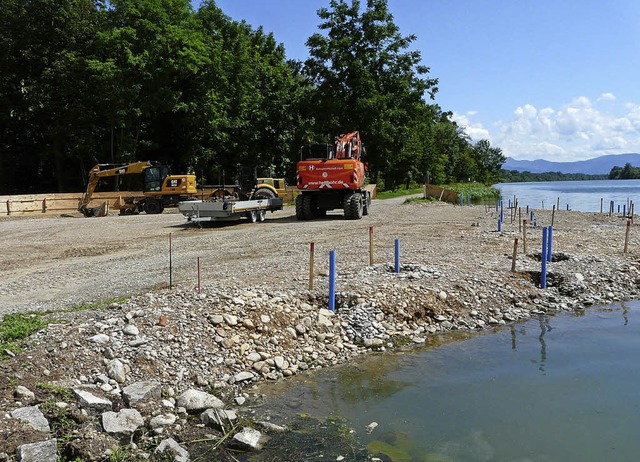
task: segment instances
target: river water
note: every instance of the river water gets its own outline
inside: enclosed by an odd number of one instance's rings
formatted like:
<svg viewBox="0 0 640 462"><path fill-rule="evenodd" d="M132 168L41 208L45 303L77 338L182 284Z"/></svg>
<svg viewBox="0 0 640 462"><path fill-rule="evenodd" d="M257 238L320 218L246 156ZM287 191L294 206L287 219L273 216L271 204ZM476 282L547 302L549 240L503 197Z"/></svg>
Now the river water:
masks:
<svg viewBox="0 0 640 462"><path fill-rule="evenodd" d="M344 418L356 430L358 437L372 449L394 454L394 461L594 461L637 461L640 457L640 360L640 302L629 302L608 307L593 307L579 313L562 313L555 316L545 316L491 332L460 334L471 337L462 341L450 335L435 338L444 343L401 352L365 356L357 363L291 379L271 389L271 405L278 411L286 413L306 412L319 418L331 416ZM373 421L379 425L370 433L364 431Z"/></svg>
<svg viewBox="0 0 640 462"><path fill-rule="evenodd" d="M602 200L604 212L608 212L610 201L614 201L614 212L618 212L616 207L625 205L630 201L635 202L640 199L640 180L599 180L595 181L568 181L517 183L502 183L494 185L500 191L504 201L512 200L516 196L520 206L528 206L536 209L543 208L550 209L559 202L559 210L566 210L568 204L570 210L589 212L599 212Z"/></svg>

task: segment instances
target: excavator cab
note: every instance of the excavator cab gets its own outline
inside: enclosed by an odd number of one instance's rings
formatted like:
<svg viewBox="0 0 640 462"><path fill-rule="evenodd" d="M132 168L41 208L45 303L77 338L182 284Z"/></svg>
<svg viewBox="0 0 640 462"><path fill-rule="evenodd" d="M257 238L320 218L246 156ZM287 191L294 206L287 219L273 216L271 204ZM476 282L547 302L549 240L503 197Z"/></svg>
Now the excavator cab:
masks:
<svg viewBox="0 0 640 462"><path fill-rule="evenodd" d="M329 144L317 143L306 143L301 149L301 160L324 160L333 159L335 156L334 149L333 145Z"/></svg>
<svg viewBox="0 0 640 462"><path fill-rule="evenodd" d="M170 168L165 165L159 165L146 168L143 172L143 192L158 192L162 190L162 185L165 178L170 175Z"/></svg>

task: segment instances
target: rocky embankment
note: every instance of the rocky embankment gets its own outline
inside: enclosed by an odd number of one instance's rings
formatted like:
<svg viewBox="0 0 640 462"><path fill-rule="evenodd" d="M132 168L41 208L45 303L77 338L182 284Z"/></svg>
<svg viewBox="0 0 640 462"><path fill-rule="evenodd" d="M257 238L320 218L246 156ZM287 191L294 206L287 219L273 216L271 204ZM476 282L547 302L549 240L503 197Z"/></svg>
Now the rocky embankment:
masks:
<svg viewBox="0 0 640 462"><path fill-rule="evenodd" d="M398 274L389 263L338 272L336 312L328 311L326 271L320 271L314 292L291 287L255 286L229 287L222 280L203 285L201 292L189 286L151 292L91 311L61 312L46 315L51 323L27 341L25 350L17 355L8 351L0 362L2 394L0 398L0 460L56 460L56 449L70 460L105 460L126 452L134 460L189 460L194 441L206 441L223 461L225 446L258 451L274 432L286 431L286 422L270 422L267 416L255 416L248 405L253 401L252 385L336 365L373 350L382 351L403 345L428 343L432 336L454 330L476 331L562 310L574 310L639 297L640 267L632 252L625 254L609 241L597 235L620 229L620 224L603 216L580 214L587 221L558 231L559 247L549 265L548 289L540 289L540 254L519 254L516 271L511 273L511 248L516 232L499 234L491 229L494 218L489 213L484 224L473 222L464 231L472 236L450 235L446 239L466 242L446 256L433 257L433 251L425 250L421 262L404 261ZM531 248L535 245L534 229L529 236ZM492 246L503 250L487 252Z"/></svg>

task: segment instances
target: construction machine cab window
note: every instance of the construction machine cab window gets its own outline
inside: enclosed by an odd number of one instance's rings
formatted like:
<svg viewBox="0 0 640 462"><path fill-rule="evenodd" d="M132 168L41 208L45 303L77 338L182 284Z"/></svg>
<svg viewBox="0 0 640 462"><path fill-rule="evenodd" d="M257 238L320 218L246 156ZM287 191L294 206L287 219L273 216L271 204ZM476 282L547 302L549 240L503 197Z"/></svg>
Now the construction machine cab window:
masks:
<svg viewBox="0 0 640 462"><path fill-rule="evenodd" d="M144 170L143 174L144 176L143 192L161 191L162 187L162 183L166 177L170 175L170 171L168 166L153 166Z"/></svg>
<svg viewBox="0 0 640 462"><path fill-rule="evenodd" d="M301 160L311 160L334 159L334 150L332 145L328 144L316 143L306 144L302 147L301 152Z"/></svg>

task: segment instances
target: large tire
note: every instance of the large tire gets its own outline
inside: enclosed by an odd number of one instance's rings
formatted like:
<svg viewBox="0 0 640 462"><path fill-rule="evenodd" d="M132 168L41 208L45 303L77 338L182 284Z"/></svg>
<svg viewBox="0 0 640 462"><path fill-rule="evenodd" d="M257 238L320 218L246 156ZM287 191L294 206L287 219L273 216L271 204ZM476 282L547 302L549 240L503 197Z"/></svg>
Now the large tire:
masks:
<svg viewBox="0 0 640 462"><path fill-rule="evenodd" d="M296 218L299 220L304 220L305 218L304 219L303 207L304 195L301 194L296 197L295 206L296 214Z"/></svg>
<svg viewBox="0 0 640 462"><path fill-rule="evenodd" d="M158 214L162 213L163 209L163 205L162 204L159 200L153 199L146 199L144 205L144 209L147 214Z"/></svg>
<svg viewBox="0 0 640 462"><path fill-rule="evenodd" d="M264 188L260 188L254 192L252 196L253 199L272 199L276 198L276 194L272 191L270 189Z"/></svg>
<svg viewBox="0 0 640 462"><path fill-rule="evenodd" d="M355 193L350 196L347 202L345 209L345 218L354 220L361 219L363 215L363 210L362 195L359 193ZM348 209L348 214L346 213Z"/></svg>
<svg viewBox="0 0 640 462"><path fill-rule="evenodd" d="M258 214L257 211L253 210L246 212L246 215L249 222L254 223L256 222L258 218Z"/></svg>
<svg viewBox="0 0 640 462"><path fill-rule="evenodd" d="M264 222L266 218L266 210L262 209L262 210L257 211L257 218L258 222Z"/></svg>
<svg viewBox="0 0 640 462"><path fill-rule="evenodd" d="M363 207L363 213L362 211L363 216L365 216L369 215L369 208L371 204L371 197L369 192L367 190L365 193L365 197Z"/></svg>
<svg viewBox="0 0 640 462"><path fill-rule="evenodd" d="M352 216L351 199L354 195L350 192L348 192L343 199L343 205L344 217L349 220L354 219Z"/></svg>
<svg viewBox="0 0 640 462"><path fill-rule="evenodd" d="M307 195L302 195L303 199L302 208L303 215L303 219L308 220L312 220L315 216L315 198L309 194L305 194Z"/></svg>

